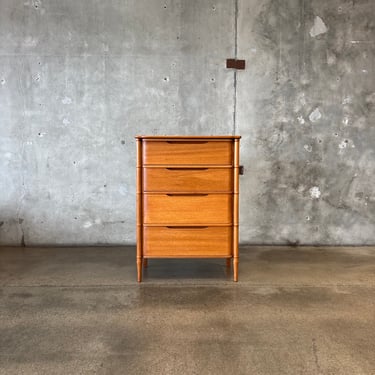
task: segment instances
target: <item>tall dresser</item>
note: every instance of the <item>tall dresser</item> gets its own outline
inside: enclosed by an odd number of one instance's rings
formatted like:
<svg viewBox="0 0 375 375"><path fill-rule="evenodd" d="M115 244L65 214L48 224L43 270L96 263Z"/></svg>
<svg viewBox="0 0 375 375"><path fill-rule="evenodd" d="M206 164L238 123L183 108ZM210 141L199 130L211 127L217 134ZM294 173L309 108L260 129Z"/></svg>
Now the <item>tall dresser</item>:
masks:
<svg viewBox="0 0 375 375"><path fill-rule="evenodd" d="M234 282L238 280L238 240L239 192L239 144L240 136L136 136L137 150L137 265L138 281L142 282L142 267L147 265L148 258L226 258L228 267L233 263Z"/></svg>

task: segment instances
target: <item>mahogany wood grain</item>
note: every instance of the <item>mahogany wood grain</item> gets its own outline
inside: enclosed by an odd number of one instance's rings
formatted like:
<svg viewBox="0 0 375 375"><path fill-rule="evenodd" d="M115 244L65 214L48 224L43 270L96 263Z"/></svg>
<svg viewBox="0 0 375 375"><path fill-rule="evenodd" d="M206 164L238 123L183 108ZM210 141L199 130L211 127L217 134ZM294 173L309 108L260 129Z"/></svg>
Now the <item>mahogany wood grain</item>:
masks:
<svg viewBox="0 0 375 375"><path fill-rule="evenodd" d="M231 168L218 168L196 167L166 167L162 168L143 168L143 180L144 192L226 192L231 193L233 190L233 172Z"/></svg>
<svg viewBox="0 0 375 375"><path fill-rule="evenodd" d="M232 224L232 207L233 203L232 194L192 194L188 195L176 193L164 194L154 194L146 193L144 196L144 224L204 224L208 225L213 224Z"/></svg>
<svg viewBox="0 0 375 375"><path fill-rule="evenodd" d="M184 141L193 140L197 140L201 139L210 141L221 140L230 140L239 139L242 137L238 135L214 135L216 136L209 135L211 136L203 135L191 135L187 136L179 135L138 135L134 137L136 138L136 139L153 141L154 140L158 141L161 140L170 140L174 141L179 140Z"/></svg>
<svg viewBox="0 0 375 375"><path fill-rule="evenodd" d="M159 165L167 165L172 166L176 164L209 165L232 165L233 146L233 142L225 140L211 141L205 140L201 141L197 140L183 142L179 141L151 141L145 140L143 147L143 162L145 166L154 164Z"/></svg>
<svg viewBox="0 0 375 375"><path fill-rule="evenodd" d="M137 158L136 175L136 211L136 219L137 231L136 235L137 241L137 253L136 257L137 269L138 282L142 282L142 263L143 251L142 247L143 243L143 232L142 228L143 218L143 208L142 173L142 142L137 138L136 143Z"/></svg>
<svg viewBox="0 0 375 375"><path fill-rule="evenodd" d="M151 227L145 226L144 231L144 256L151 257L183 257L187 258L192 257L231 257L232 229L230 226L224 227L211 227L207 226L197 227L172 226L164 227Z"/></svg>
<svg viewBox="0 0 375 375"><path fill-rule="evenodd" d="M239 155L239 136L136 136L137 152L137 264L138 282L142 281L142 265L147 268L147 258L227 258L226 265L230 267L233 259L233 280L238 281L238 255Z"/></svg>
<svg viewBox="0 0 375 375"><path fill-rule="evenodd" d="M233 267L234 281L237 282L238 280L239 248L238 250L239 234L238 230L239 228L239 140L235 138L234 143L234 166L233 170L234 174L234 183L233 206Z"/></svg>

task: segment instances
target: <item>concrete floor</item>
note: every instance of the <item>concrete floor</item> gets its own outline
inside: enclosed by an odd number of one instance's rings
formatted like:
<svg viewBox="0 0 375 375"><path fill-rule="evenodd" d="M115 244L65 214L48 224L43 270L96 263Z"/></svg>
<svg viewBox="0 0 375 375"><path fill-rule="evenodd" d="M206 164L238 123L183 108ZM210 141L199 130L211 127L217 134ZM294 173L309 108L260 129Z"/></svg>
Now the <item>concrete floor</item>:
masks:
<svg viewBox="0 0 375 375"><path fill-rule="evenodd" d="M375 374L375 248L325 248L241 247L239 283L233 283L223 260L151 260L142 284L136 284L135 251L133 247L97 248L0 248L0 374L214 374Z"/></svg>

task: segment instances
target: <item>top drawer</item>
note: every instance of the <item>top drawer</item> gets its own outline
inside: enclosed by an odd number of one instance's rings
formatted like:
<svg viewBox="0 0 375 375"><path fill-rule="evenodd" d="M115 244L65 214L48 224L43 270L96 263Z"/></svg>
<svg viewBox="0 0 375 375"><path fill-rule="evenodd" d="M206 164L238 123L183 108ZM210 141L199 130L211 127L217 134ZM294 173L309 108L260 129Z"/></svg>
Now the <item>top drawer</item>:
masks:
<svg viewBox="0 0 375 375"><path fill-rule="evenodd" d="M218 140L212 141L191 139L193 140L188 140L183 140L164 141L144 140L143 143L143 161L144 165L184 165L188 164L197 165L232 165L233 146L233 142L229 140Z"/></svg>

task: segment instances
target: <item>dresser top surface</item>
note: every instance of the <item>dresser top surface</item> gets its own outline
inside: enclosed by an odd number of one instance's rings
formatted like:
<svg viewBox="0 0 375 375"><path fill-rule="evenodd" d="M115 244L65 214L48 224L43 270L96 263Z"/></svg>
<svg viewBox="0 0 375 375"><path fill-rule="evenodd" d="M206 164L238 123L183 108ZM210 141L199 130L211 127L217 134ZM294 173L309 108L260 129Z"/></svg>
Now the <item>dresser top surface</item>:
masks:
<svg viewBox="0 0 375 375"><path fill-rule="evenodd" d="M162 135L164 136L157 135L159 136L153 135L138 135L134 138L139 139L160 140L166 140L171 139L176 140L197 139L213 140L218 139L239 139L242 137L238 135L217 135L213 136L191 135L180 136L176 135Z"/></svg>

